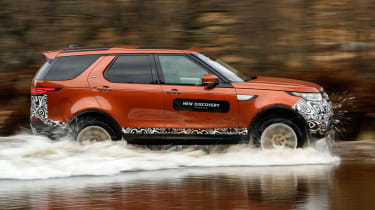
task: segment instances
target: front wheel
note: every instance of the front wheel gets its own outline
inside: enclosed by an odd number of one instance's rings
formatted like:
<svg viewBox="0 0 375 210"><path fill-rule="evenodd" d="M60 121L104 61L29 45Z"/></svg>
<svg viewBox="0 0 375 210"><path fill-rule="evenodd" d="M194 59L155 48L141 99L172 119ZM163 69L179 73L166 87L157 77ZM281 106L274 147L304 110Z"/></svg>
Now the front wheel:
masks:
<svg viewBox="0 0 375 210"><path fill-rule="evenodd" d="M270 119L266 119L258 123L255 128L252 135L254 143L257 147L261 147L263 149L286 148L294 149L299 148L304 146L306 139L306 135L302 131L297 125L296 123L291 120L284 118L272 118Z"/></svg>

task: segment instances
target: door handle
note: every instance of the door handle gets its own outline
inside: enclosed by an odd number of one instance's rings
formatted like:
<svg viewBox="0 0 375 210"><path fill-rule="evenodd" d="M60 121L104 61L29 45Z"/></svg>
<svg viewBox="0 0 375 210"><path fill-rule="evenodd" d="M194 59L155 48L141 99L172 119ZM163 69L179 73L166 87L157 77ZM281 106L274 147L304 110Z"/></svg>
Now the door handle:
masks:
<svg viewBox="0 0 375 210"><path fill-rule="evenodd" d="M177 95L181 93L176 89L172 89L168 91L164 91L168 94Z"/></svg>
<svg viewBox="0 0 375 210"><path fill-rule="evenodd" d="M100 87L96 87L96 90L101 91L111 91L112 89L108 86L102 86Z"/></svg>

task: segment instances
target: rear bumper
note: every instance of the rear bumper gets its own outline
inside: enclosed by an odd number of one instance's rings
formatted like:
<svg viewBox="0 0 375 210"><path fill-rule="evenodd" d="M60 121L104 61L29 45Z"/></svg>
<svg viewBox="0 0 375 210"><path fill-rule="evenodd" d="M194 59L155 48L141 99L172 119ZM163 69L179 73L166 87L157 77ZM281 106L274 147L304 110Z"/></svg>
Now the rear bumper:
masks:
<svg viewBox="0 0 375 210"><path fill-rule="evenodd" d="M53 125L45 124L44 122L40 121L35 121L31 119L30 120L30 125L32 133L36 135L43 135L48 137L54 139L61 137L67 134L67 126L63 125Z"/></svg>
<svg viewBox="0 0 375 210"><path fill-rule="evenodd" d="M331 102L326 98L324 98L320 101L307 101L301 98L292 108L300 113L306 121L310 131L310 135L316 137L322 137L326 136L331 127L333 116L332 107Z"/></svg>
<svg viewBox="0 0 375 210"><path fill-rule="evenodd" d="M43 134L41 135L45 135L49 136L48 135L51 130L51 127L47 125L40 121L35 121L31 119L30 120L30 126L33 134L38 135Z"/></svg>

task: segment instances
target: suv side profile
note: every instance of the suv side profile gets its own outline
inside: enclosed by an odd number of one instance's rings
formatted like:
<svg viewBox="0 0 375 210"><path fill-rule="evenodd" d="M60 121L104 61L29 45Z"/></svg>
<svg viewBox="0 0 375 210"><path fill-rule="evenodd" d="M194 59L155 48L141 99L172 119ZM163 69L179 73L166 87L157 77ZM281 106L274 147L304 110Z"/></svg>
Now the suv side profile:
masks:
<svg viewBox="0 0 375 210"><path fill-rule="evenodd" d="M205 56L198 49L180 50L150 49L140 49L129 47L116 47L104 49L75 49L51 51L43 53L47 61L33 78L31 90L31 127L33 132L53 136L54 130L70 127L77 141L97 141L126 139L129 143L144 144L200 144L227 143L251 141L258 147L267 148L285 147L292 148L303 147L311 136L321 137L327 134L332 116L331 104L322 87L313 83L296 80L266 77L245 77L228 65L221 61L215 61Z"/></svg>

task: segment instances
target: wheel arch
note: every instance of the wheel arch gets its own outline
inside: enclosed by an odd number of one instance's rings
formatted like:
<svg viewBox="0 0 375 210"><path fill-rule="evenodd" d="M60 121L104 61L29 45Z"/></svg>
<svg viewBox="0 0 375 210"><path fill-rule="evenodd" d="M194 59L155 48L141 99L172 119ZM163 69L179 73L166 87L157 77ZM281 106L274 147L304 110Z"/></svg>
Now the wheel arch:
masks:
<svg viewBox="0 0 375 210"><path fill-rule="evenodd" d="M284 117L293 120L299 128L303 131L306 138L307 139L310 137L309 128L307 123L303 116L301 115L295 110L287 106L281 104L277 104L265 108L258 112L255 116L251 121L249 127L249 134L251 138L254 133L254 129L256 129L257 125L261 120L271 116L280 117Z"/></svg>
<svg viewBox="0 0 375 210"><path fill-rule="evenodd" d="M117 121L110 115L107 113L103 111L96 109L89 109L80 112L74 115L68 123L70 125L72 125L78 118L90 116L93 117L97 117L105 120L105 123L108 123L114 130L116 134L116 140L117 140L121 139L122 135L121 128Z"/></svg>

